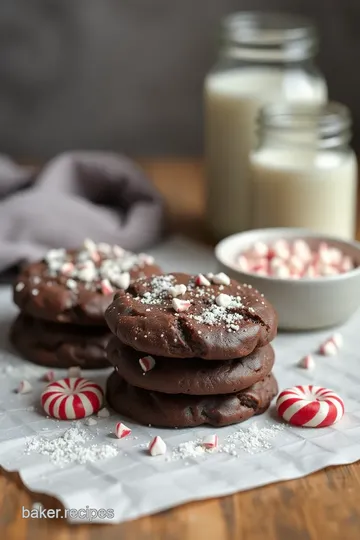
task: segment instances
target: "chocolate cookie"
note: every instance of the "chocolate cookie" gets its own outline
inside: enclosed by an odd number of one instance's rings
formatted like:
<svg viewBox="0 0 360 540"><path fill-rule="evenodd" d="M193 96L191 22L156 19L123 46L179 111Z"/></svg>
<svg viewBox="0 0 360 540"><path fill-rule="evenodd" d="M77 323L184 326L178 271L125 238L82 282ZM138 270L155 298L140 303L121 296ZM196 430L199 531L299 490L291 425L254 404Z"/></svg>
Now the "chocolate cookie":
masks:
<svg viewBox="0 0 360 540"><path fill-rule="evenodd" d="M106 311L105 318L112 332L124 343L134 348L157 356L187 358L197 357L210 360L227 360L249 355L255 348L265 346L275 337L277 330L277 316L272 306L258 291L247 285L241 285L224 274L212 275L208 278L201 276L192 276L180 273L175 273L136 280L127 291L120 291L116 294L112 303Z"/></svg>
<svg viewBox="0 0 360 540"><path fill-rule="evenodd" d="M104 313L111 301L115 290L122 289L126 290L131 281L139 277L155 275L161 273L160 268L154 264L153 258L145 254L136 255L125 251L118 246L111 246L107 244L94 244L91 240L86 240L83 248L76 250L55 249L48 252L44 260L28 265L20 274L14 286L14 301L24 313L43 319L58 322L65 323L105 325Z"/></svg>
<svg viewBox="0 0 360 540"><path fill-rule="evenodd" d="M20 314L13 324L10 333L10 339L15 348L20 352L23 357L37 364L57 368L65 368L76 366L86 369L104 368L109 367L106 355L106 347L111 335L106 327L96 327L86 328L81 326L60 324L48 322L28 316Z"/></svg>
<svg viewBox="0 0 360 540"><path fill-rule="evenodd" d="M249 387L263 378L270 373L274 363L274 351L270 344L257 350L248 356L238 359L226 361L210 362L198 358L182 359L159 357L153 357L156 365L150 371L144 372L138 360L146 355L120 343L114 336L110 341L107 350L108 360L115 368L120 376L128 383L137 387L154 391L172 394L208 395L221 394L228 394L240 391Z"/></svg>
<svg viewBox="0 0 360 540"><path fill-rule="evenodd" d="M116 412L129 417L142 424L149 424L161 427L194 427L203 424L209 424L215 426L222 426L242 422L255 415L263 413L269 406L272 399L278 392L277 382L271 374L251 387L235 394L210 396L173 395L143 390L126 383L124 379L115 372L107 379L107 398L110 405Z"/></svg>

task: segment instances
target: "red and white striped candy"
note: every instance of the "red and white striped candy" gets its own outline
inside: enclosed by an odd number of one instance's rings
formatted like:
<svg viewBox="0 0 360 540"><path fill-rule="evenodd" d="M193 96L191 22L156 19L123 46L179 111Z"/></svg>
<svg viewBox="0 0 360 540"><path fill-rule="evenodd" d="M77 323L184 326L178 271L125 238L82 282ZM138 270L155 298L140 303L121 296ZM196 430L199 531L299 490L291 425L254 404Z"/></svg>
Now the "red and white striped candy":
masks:
<svg viewBox="0 0 360 540"><path fill-rule="evenodd" d="M332 356L336 355L343 344L343 339L341 334L339 333L334 333L334 334L322 343L319 348L319 353L325 356Z"/></svg>
<svg viewBox="0 0 360 540"><path fill-rule="evenodd" d="M344 404L342 399L332 390L317 386L310 385L306 386L296 386L282 391L278 397L276 405L279 416L292 425L315 428L329 426L339 421L342 417L344 413Z"/></svg>
<svg viewBox="0 0 360 540"><path fill-rule="evenodd" d="M196 276L195 280L195 284L198 286L210 286L210 281L202 274L200 274Z"/></svg>
<svg viewBox="0 0 360 540"><path fill-rule="evenodd" d="M177 298L173 298L172 302L172 306L176 312L182 312L187 311L190 307L191 306L191 302L186 300L181 300Z"/></svg>
<svg viewBox="0 0 360 540"><path fill-rule="evenodd" d="M315 362L312 356L312 355L309 354L302 358L299 363L299 367L302 367L303 369L312 370L315 368Z"/></svg>
<svg viewBox="0 0 360 540"><path fill-rule="evenodd" d="M155 359L151 356L146 356L139 359L139 363L141 367L144 372L147 372L151 370L155 367Z"/></svg>
<svg viewBox="0 0 360 540"><path fill-rule="evenodd" d="M184 284L179 284L169 288L168 291L169 295L175 298L175 297L180 296L186 293L187 289L186 285Z"/></svg>
<svg viewBox="0 0 360 540"><path fill-rule="evenodd" d="M72 420L86 417L95 413L101 408L103 400L103 392L100 386L93 382L83 378L66 378L50 383L41 395L41 403L47 415L63 420Z"/></svg>
<svg viewBox="0 0 360 540"><path fill-rule="evenodd" d="M114 290L108 279L103 279L101 282L101 290L102 294L107 295L114 293Z"/></svg>
<svg viewBox="0 0 360 540"><path fill-rule="evenodd" d="M19 384L17 389L17 393L22 394L26 394L32 392L32 386L29 381L25 380L22 380Z"/></svg>
<svg viewBox="0 0 360 540"><path fill-rule="evenodd" d="M116 437L120 439L125 437L131 434L131 429L121 422L120 422L116 424L115 431Z"/></svg>
<svg viewBox="0 0 360 540"><path fill-rule="evenodd" d="M160 436L155 436L149 444L149 448L148 446L149 451L152 456L163 455L166 453L166 444Z"/></svg>
<svg viewBox="0 0 360 540"><path fill-rule="evenodd" d="M55 380L55 372L51 370L49 371L48 371L44 374L43 379L44 381L51 382Z"/></svg>
<svg viewBox="0 0 360 540"><path fill-rule="evenodd" d="M203 446L208 449L217 449L219 444L218 435L214 434L210 435L209 435L203 438L202 442L202 446Z"/></svg>

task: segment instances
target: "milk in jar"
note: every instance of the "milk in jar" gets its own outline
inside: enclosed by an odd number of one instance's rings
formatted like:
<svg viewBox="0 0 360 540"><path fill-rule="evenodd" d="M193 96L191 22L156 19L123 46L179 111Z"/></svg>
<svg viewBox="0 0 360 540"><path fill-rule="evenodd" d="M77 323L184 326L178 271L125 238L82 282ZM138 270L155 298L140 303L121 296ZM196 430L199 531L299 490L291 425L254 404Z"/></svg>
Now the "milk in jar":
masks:
<svg viewBox="0 0 360 540"><path fill-rule="evenodd" d="M332 102L320 108L312 108L301 106L265 106L259 117L260 136L258 146L251 156L251 173L253 185L253 226L257 228L270 227L301 227L326 235L348 239L353 239L355 235L357 194L357 162L355 154L349 145L350 137L351 117L348 109L339 103Z"/></svg>
<svg viewBox="0 0 360 540"><path fill-rule="evenodd" d="M313 64L312 59L316 51L316 31L308 20L301 17L287 15L259 13L239 13L226 18L223 24L223 39L219 62L205 80L204 98L205 102L205 154L206 162L207 222L215 237L221 237L252 227L252 189L248 157L256 142L256 117L263 103L280 102L298 104L304 103L320 105L326 101L327 95L326 83Z"/></svg>

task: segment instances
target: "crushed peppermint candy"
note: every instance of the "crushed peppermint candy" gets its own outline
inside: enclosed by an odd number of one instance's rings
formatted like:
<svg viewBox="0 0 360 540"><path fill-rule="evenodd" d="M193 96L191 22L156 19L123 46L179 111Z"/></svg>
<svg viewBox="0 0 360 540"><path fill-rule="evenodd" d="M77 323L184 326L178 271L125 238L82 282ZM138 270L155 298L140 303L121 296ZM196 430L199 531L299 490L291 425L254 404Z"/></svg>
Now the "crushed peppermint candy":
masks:
<svg viewBox="0 0 360 540"><path fill-rule="evenodd" d="M149 291L145 292L142 297L135 297L138 299L144 304L159 304L163 303L165 299L169 296L169 290L175 283L175 277L170 274L168 275L160 276L156 276L152 278L149 284L151 288L151 292Z"/></svg>
<svg viewBox="0 0 360 540"><path fill-rule="evenodd" d="M49 250L44 259L48 268L48 273L50 277L56 277L61 276L70 278L65 283L70 290L76 290L76 286L79 282L83 282L87 288L101 292L104 294L111 294L113 288L118 288L127 290L130 284L130 276L129 271L136 269L140 269L154 262L153 258L145 254L141 254L137 255L131 252L126 251L118 246L110 246L109 244L101 243L97 244L90 239L86 239L82 248L75 252L69 252L64 249Z"/></svg>
<svg viewBox="0 0 360 540"><path fill-rule="evenodd" d="M221 445L217 439L215 445L208 446L204 444L204 440L208 440L208 436L201 440L200 438L182 443L174 449L168 459L174 461L182 459L201 457L207 454L212 454L216 450L221 453L226 453L236 457L240 457L242 452L253 454L263 452L272 448L272 440L276 438L279 433L285 429L285 425L281 424L275 424L260 428L256 423L245 429L240 429L227 436ZM211 435L213 444L217 435Z"/></svg>
<svg viewBox="0 0 360 540"><path fill-rule="evenodd" d="M279 239L272 243L255 242L252 246L238 254L235 259L235 263L240 271L252 274L283 279L298 279L321 278L340 274L351 271L357 266L355 261L338 247L332 246L326 242L320 241L317 246L312 245L314 241L300 238L293 240Z"/></svg>
<svg viewBox="0 0 360 540"><path fill-rule="evenodd" d="M23 282L18 282L15 287L16 292L20 292L24 289L25 285Z"/></svg>
<svg viewBox="0 0 360 540"><path fill-rule="evenodd" d="M86 445L92 437L90 433L85 429L76 424L68 429L60 435L52 439L37 436L27 439L24 452L27 454L36 453L42 455L49 456L51 462L61 467L71 463L84 464L88 462L93 462L114 457L118 454L118 450L115 445L105 444L100 444Z"/></svg>
<svg viewBox="0 0 360 540"><path fill-rule="evenodd" d="M224 325L228 332L236 332L240 327L240 321L252 317L256 310L251 305L247 306L246 297L243 302L239 295L226 294L226 283L232 285L229 277L223 273L212 275L213 286L206 276L201 275L190 276L187 285L182 283L177 284L177 276L172 274L155 276L140 283L145 290L133 298L146 305L162 305L164 310L171 308L175 311L175 316L179 317L181 313L189 311L186 316L194 321L211 326ZM200 281L206 280L210 286L199 287L199 276L201 276ZM251 286L238 285L238 289L245 287L251 288ZM224 291L218 295L217 291ZM234 291L234 283L231 290Z"/></svg>

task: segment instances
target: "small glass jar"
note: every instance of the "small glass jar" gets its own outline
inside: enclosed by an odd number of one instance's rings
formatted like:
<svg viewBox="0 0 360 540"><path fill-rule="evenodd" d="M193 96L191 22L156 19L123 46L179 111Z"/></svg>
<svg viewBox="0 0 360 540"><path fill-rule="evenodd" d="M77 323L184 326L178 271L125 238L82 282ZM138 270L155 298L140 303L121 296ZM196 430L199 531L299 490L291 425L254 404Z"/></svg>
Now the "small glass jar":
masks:
<svg viewBox="0 0 360 540"><path fill-rule="evenodd" d="M255 133L256 119L260 107L266 103L321 104L327 101L327 89L324 79L312 62L317 49L317 34L310 20L297 16L272 13L238 13L224 18L218 62L205 79L205 144L207 187L207 222L215 237L222 237L251 227L251 202L252 198L249 165L249 157L256 141Z"/></svg>
<svg viewBox="0 0 360 540"><path fill-rule="evenodd" d="M351 118L349 110L342 104L331 102L325 106L317 107L281 105L270 105L263 108L259 116L259 142L257 150L251 154L251 172L253 187L253 227L304 227L319 233L352 240L355 234L357 195L357 159L349 144L351 137Z"/></svg>

